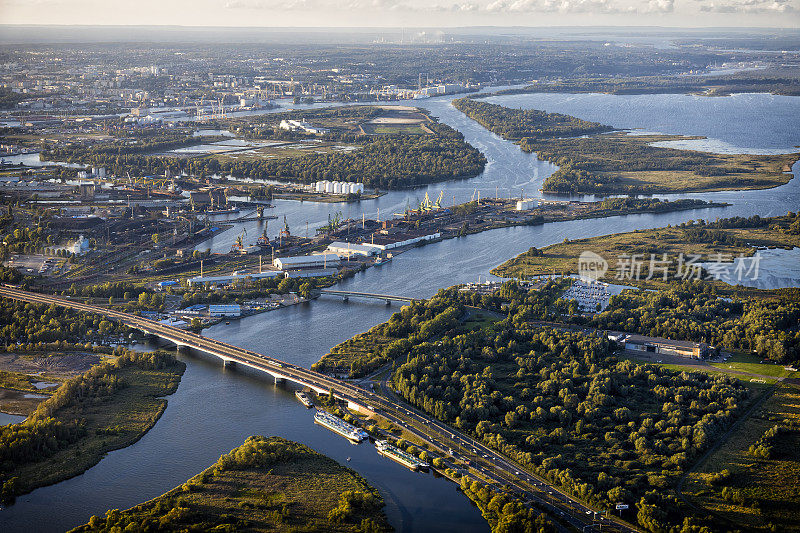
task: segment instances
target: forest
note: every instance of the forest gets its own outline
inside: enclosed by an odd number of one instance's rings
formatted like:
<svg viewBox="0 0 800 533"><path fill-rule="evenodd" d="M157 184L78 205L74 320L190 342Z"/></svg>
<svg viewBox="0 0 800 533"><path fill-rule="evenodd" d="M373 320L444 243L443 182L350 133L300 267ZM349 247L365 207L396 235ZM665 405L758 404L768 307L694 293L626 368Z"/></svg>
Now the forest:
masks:
<svg viewBox="0 0 800 533"><path fill-rule="evenodd" d="M554 280L541 289L527 289L516 282L508 282L497 297L483 300L492 309L506 309L513 324L521 326L531 321L544 320L576 324L600 330L622 331L656 337L703 342L721 349L754 352L762 358L785 364L800 362L800 290L793 288L753 292L756 296L737 297L723 292L713 284L699 280L674 282L660 290L630 290L611 297L609 305L601 312L588 317L569 310L569 303L557 297L564 284Z"/></svg>
<svg viewBox="0 0 800 533"><path fill-rule="evenodd" d="M92 516L88 523L73 530L77 532L155 531L172 532L199 531L314 531L379 533L391 530L382 511L384 503L380 494L355 472L303 445L278 437L250 436L241 446L221 456L216 463L188 481L163 495L125 511L110 510L103 516Z"/></svg>
<svg viewBox="0 0 800 533"><path fill-rule="evenodd" d="M768 93L784 95L799 95L797 73L791 70L767 69L762 71L747 71L729 75L696 77L692 78L671 76L613 77L596 76L592 77L579 77L530 85L520 88L502 90L494 93L498 95L554 92L559 93L654 94L680 94L699 93L709 96L718 96L736 93Z"/></svg>
<svg viewBox="0 0 800 533"><path fill-rule="evenodd" d="M15 497L36 487L52 483L77 475L97 463L106 452L132 443L151 427L164 409L166 401L158 397L174 392L185 365L176 361L172 355L164 352L138 353L118 348L116 358L96 365L80 376L67 380L22 423L0 426L0 495L4 504L13 503Z"/></svg>
<svg viewBox="0 0 800 533"><path fill-rule="evenodd" d="M527 138L545 138L577 136L612 131L612 127L598 123L583 120L573 116L536 110L514 109L469 98L454 100L452 105L489 130L507 140L521 141Z"/></svg>
<svg viewBox="0 0 800 533"><path fill-rule="evenodd" d="M730 377L675 371L618 360L611 355L612 345L604 338L515 323L512 316L491 325L465 332L452 332L415 344L391 377L395 387L407 401L441 420L467 432L587 502L605 509L624 502L639 510L638 524L655 532L683 522L683 510L670 488L684 471L738 415L751 396L748 389Z"/></svg>
<svg viewBox="0 0 800 533"><path fill-rule="evenodd" d="M361 135L353 139L362 148L351 152L314 153L298 157L228 161L222 162L212 156L188 158L140 154L137 150L114 153L114 149L73 146L44 153L43 158L105 167L114 175L163 175L166 170L172 175L208 176L216 174L259 180L276 180L309 183L321 180L359 182L370 188L399 189L454 179L470 178L482 173L486 163L486 157L464 140L462 133L443 124L431 122L425 125L433 131L434 135L408 135L402 134L367 136Z"/></svg>
<svg viewBox="0 0 800 533"><path fill-rule="evenodd" d="M72 347L83 349L86 342L94 339L100 341L113 335L117 337L129 331L126 326L107 320L100 316L52 305L46 306L0 298L0 317L0 348L6 351L23 350L45 350L54 347L61 349Z"/></svg>

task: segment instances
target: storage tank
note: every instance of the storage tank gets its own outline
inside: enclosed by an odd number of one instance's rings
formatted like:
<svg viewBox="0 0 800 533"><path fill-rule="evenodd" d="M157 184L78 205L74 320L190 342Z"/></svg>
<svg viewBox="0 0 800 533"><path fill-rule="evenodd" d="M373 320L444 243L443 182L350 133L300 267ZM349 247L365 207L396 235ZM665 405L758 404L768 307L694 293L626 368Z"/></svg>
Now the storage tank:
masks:
<svg viewBox="0 0 800 533"><path fill-rule="evenodd" d="M338 182L334 182L334 194L341 194L342 192L342 183L337 181Z"/></svg>
<svg viewBox="0 0 800 533"><path fill-rule="evenodd" d="M363 194L364 190L364 184L362 183L358 183L356 184L357 188L357 192Z"/></svg>
<svg viewBox="0 0 800 533"><path fill-rule="evenodd" d="M351 194L357 194L358 192L358 184L356 183L350 183L349 185L348 192Z"/></svg>
<svg viewBox="0 0 800 533"><path fill-rule="evenodd" d="M334 191L334 186L333 182L326 182L325 187L325 192L328 193L333 193Z"/></svg>

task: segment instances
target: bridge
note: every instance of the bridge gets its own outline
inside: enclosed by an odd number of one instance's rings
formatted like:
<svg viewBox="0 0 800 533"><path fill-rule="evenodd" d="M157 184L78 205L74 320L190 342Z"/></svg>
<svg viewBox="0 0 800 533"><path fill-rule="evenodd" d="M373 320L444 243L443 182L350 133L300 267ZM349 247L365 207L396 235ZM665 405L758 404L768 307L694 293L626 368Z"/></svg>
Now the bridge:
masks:
<svg viewBox="0 0 800 533"><path fill-rule="evenodd" d="M469 458L471 475L477 474L498 490L506 491L510 488L525 501L533 502L580 531L599 531L594 520L586 518L595 511L573 497L562 492L546 480L529 473L521 466L480 442L400 402L365 389L355 384L220 341L117 310L91 305L67 298L22 290L8 285L0 285L0 297L38 304L58 306L100 315L174 344L180 349L190 348L220 358L226 366L244 366L269 374L278 382L292 382L311 389L320 394L331 394L347 403L349 408L367 414L378 416L402 428L444 455L449 454L462 463ZM621 531L625 533L638 533L637 529L624 522L605 518L606 531ZM367 293L348 293L352 295L386 298L386 295L371 295ZM558 524L558 529L564 533L570 530ZM400 301L415 301L409 297ZM342 293L349 291L331 291Z"/></svg>
<svg viewBox="0 0 800 533"><path fill-rule="evenodd" d="M382 294L330 289L321 289L319 294L333 295L342 297L344 301L348 301L350 297L356 297L383 300L388 304L394 301L395 302L412 303L421 299L408 297Z"/></svg>

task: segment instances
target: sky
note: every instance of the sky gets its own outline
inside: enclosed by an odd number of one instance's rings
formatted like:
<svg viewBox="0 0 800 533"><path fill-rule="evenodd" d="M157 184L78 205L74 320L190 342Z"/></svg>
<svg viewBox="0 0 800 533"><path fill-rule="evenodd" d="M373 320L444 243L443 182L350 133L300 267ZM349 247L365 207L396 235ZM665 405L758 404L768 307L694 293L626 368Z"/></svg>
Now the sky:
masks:
<svg viewBox="0 0 800 533"><path fill-rule="evenodd" d="M744 26L751 27L800 27L800 0L134 0L0 0L0 24L138 25L297 27L403 27L502 26L563 26L580 25L706 27Z"/></svg>

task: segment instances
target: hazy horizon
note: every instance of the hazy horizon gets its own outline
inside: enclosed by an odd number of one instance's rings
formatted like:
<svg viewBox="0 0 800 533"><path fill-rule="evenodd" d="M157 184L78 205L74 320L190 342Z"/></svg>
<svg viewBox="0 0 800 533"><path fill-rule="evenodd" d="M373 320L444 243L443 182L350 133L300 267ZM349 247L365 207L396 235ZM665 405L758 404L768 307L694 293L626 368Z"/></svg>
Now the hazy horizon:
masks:
<svg viewBox="0 0 800 533"><path fill-rule="evenodd" d="M175 0L171 2L144 0L135 3L118 0L0 0L0 19L6 24L85 25L91 26L128 25L147 25L197 27L331 28L376 27L459 27L482 26L507 27L590 26L722 27L761 27L794 28L800 25L800 0L458 0L291 0Z"/></svg>

